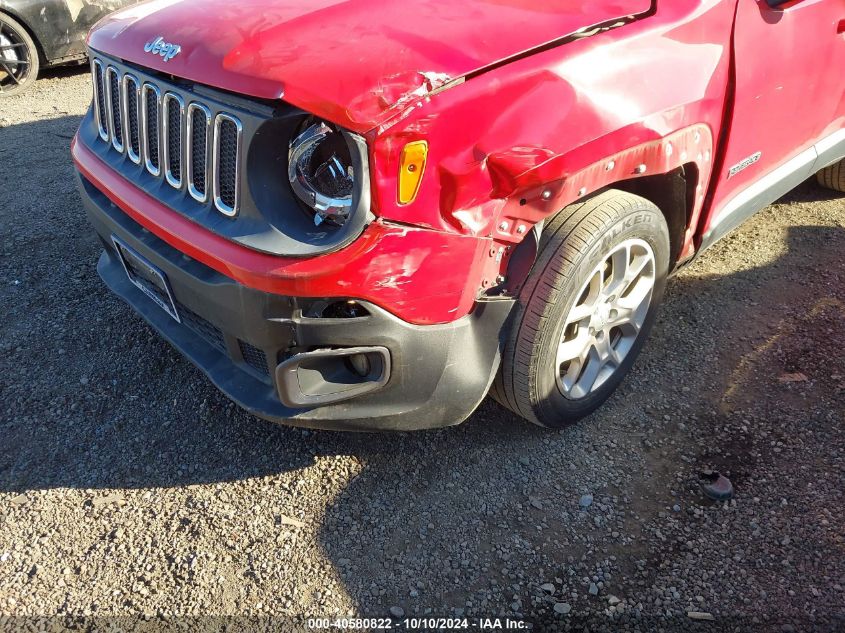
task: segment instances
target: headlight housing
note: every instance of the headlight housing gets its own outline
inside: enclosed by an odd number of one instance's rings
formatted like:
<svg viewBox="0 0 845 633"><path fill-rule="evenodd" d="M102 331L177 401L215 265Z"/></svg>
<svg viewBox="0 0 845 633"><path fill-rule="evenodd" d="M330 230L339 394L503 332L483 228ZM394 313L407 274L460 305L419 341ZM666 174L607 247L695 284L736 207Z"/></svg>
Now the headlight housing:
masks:
<svg viewBox="0 0 845 633"><path fill-rule="evenodd" d="M288 178L293 192L313 213L314 224L319 226L325 223L336 226L342 226L348 221L353 209L353 201L356 179L354 154L348 134L324 122L311 120L305 124L304 129L291 141L288 156Z"/></svg>

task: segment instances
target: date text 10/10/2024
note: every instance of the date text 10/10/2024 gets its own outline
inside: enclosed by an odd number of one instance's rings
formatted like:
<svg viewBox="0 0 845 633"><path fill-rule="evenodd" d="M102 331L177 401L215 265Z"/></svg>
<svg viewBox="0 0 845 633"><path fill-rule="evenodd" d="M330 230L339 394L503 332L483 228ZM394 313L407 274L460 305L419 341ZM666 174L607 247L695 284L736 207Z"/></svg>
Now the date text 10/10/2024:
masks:
<svg viewBox="0 0 845 633"><path fill-rule="evenodd" d="M432 630L522 630L528 628L527 623L521 620L516 620L508 618L406 618L399 620L388 618L310 618L308 622L308 629L375 630Z"/></svg>

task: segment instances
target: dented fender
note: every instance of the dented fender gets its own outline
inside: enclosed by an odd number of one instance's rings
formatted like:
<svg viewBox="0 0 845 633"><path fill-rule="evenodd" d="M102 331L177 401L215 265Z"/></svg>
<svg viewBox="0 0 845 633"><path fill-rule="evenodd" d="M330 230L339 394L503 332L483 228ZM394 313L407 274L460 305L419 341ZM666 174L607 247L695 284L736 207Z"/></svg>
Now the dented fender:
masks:
<svg viewBox="0 0 845 633"><path fill-rule="evenodd" d="M734 5L718 0L680 0L670 3L659 3L654 17L586 37L508 64L416 103L370 134L376 213L384 218L442 231L493 239L494 246L477 287L490 287L506 268L508 255L533 226L574 201L613 184L693 165L695 196L690 227L694 227L704 207L726 103L730 63L730 39ZM422 139L429 141L428 170L415 201L405 206L396 203L398 153L407 142ZM688 227L683 254L692 248L692 229Z"/></svg>

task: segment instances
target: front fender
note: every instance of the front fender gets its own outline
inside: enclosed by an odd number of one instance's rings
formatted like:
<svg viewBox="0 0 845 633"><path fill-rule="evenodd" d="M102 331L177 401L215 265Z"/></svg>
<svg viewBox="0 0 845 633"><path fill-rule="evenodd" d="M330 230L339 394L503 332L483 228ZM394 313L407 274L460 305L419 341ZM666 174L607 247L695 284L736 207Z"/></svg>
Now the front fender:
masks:
<svg viewBox="0 0 845 633"><path fill-rule="evenodd" d="M700 175L692 220L693 227L703 204L714 158L714 139L720 135L730 73L730 42L735 3L721 0L682 0L660 3L654 16L555 48L489 71L410 107L385 126L370 132L376 212L389 219L445 231L491 238L506 247L520 241L536 223L581 197L619 181L667 172L692 162ZM429 141L428 169L415 201L403 207L396 202L399 153L406 142L420 138Z"/></svg>

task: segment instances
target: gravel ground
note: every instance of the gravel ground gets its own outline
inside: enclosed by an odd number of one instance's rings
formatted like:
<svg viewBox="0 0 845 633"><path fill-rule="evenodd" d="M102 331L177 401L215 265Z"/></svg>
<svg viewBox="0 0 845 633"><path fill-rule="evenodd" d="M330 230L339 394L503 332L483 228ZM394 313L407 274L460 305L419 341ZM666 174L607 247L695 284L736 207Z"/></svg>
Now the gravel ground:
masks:
<svg viewBox="0 0 845 633"><path fill-rule="evenodd" d="M7 629L44 617L81 626L86 616L141 616L180 624L182 616L253 616L259 622L291 625L304 616L443 616L522 618L540 631L593 625L592 630L842 631L845 627L845 505L845 362L840 350L845 336L845 200L807 183L732 235L671 282L665 307L646 350L622 389L598 414L560 433L535 430L488 400L468 422L453 429L415 434L359 435L304 431L270 425L237 409L103 286L94 270L100 247L85 222L73 181L68 145L91 94L82 71L64 71L41 80L31 93L0 103L0 253L0 413L0 614ZM698 473L708 467L729 475L737 493L730 503L708 503L699 490Z"/></svg>

